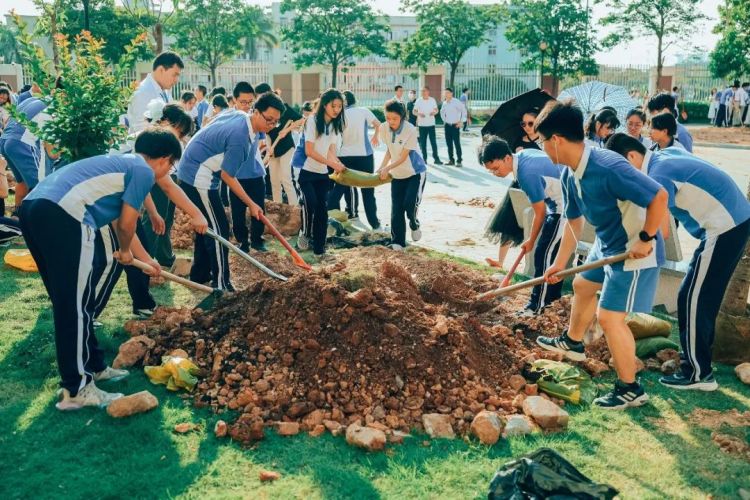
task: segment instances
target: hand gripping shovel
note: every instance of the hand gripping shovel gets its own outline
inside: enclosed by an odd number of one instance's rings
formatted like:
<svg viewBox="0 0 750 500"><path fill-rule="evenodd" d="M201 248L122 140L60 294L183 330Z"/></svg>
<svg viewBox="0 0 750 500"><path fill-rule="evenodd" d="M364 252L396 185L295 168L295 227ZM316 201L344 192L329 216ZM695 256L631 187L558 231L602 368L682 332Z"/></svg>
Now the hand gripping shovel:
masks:
<svg viewBox="0 0 750 500"><path fill-rule="evenodd" d="M219 289L215 289L209 286L197 283L163 270L161 270L160 275L161 276L168 280L182 285L189 288L209 294L209 295L195 306L205 311L211 309L218 298L222 297L223 291ZM153 268L149 265L135 258L132 263L133 266L145 272Z"/></svg>
<svg viewBox="0 0 750 500"><path fill-rule="evenodd" d="M617 263L628 259L630 255L628 252L620 254L602 259L579 266L564 270L556 274L556 277L563 278L577 274L586 271ZM475 299L481 301L509 294L518 290L540 285L545 282L544 277L539 277L510 286L506 286L477 295Z"/></svg>
<svg viewBox="0 0 750 500"><path fill-rule="evenodd" d="M269 230L272 234L284 247L290 254L295 265L308 271L312 270L312 267L307 263L302 258L298 253L288 242L284 237L261 212L259 219Z"/></svg>
<svg viewBox="0 0 750 500"><path fill-rule="evenodd" d="M245 260L269 276L282 281L287 281L286 277L275 272L240 249L221 236L211 229L210 228L204 233L214 239L227 248L240 256Z"/></svg>

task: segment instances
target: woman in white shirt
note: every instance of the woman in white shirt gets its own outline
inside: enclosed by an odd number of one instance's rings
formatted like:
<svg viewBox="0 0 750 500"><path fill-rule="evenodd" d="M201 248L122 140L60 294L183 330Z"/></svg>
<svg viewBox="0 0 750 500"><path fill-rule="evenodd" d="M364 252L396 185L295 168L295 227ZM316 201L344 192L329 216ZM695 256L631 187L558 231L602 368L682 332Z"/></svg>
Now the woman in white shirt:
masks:
<svg viewBox="0 0 750 500"><path fill-rule="evenodd" d="M646 122L646 116L644 112L639 109L633 109L628 112L626 119L627 133L632 137L640 141L647 149L651 147L653 143L650 138L642 136L642 130Z"/></svg>
<svg viewBox="0 0 750 500"><path fill-rule="evenodd" d="M303 248L309 244L306 235L311 227L313 250L316 256L324 256L325 248L328 216L327 211L327 195L330 184L329 167L338 173L346 169L336 155L345 124L343 111L344 107L344 97L337 89L328 89L322 94L315 114L307 119L305 126L305 142L304 149L306 157L298 180L303 196L302 206L303 216L303 229L297 245Z"/></svg>
<svg viewBox="0 0 750 500"><path fill-rule="evenodd" d="M378 172L382 180L391 175L391 194L392 210L391 217L392 249L401 251L406 245L406 230L405 217L409 219L412 241L420 241L422 234L418 217L418 210L426 180L426 164L419 151L418 130L406 120L406 107L399 101L392 99L385 104L385 116L388 127L380 126L380 142L386 145L387 151Z"/></svg>

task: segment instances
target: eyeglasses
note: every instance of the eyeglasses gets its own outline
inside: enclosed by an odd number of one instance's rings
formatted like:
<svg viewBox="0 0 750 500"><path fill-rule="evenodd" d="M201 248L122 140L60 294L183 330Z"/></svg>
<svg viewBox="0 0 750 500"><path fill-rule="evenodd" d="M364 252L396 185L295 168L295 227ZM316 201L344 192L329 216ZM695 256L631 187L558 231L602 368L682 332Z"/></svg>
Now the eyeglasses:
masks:
<svg viewBox="0 0 750 500"><path fill-rule="evenodd" d="M521 121L520 124L521 127L531 127L535 124L534 123L533 121L529 121L527 122Z"/></svg>
<svg viewBox="0 0 750 500"><path fill-rule="evenodd" d="M279 119L270 119L262 112L258 110L256 110L264 119L268 125L273 126L277 125L279 123Z"/></svg>
<svg viewBox="0 0 750 500"><path fill-rule="evenodd" d="M236 102L241 105L246 106L248 106L252 104L253 102L253 100L237 100Z"/></svg>
<svg viewBox="0 0 750 500"><path fill-rule="evenodd" d="M643 122L639 121L635 122L627 122L627 127L630 128L639 128L644 126Z"/></svg>

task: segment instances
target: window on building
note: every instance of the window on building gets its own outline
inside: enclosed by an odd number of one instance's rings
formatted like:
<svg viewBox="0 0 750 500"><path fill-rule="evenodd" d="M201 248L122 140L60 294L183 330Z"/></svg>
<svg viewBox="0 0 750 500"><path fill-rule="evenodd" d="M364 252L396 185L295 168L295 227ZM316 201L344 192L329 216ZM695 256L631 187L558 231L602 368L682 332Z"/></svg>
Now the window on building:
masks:
<svg viewBox="0 0 750 500"><path fill-rule="evenodd" d="M497 49L496 45L490 45L488 49L488 55L493 56L497 54Z"/></svg>
<svg viewBox="0 0 750 500"><path fill-rule="evenodd" d="M488 69L488 73L491 74L495 74L496 72L496 65L494 64L489 64Z"/></svg>

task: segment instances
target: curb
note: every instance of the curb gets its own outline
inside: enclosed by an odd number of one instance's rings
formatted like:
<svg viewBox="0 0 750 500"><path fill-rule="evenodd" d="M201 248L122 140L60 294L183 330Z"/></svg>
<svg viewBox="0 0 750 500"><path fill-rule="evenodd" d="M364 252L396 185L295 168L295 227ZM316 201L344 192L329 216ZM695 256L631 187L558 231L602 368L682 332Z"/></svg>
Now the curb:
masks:
<svg viewBox="0 0 750 500"><path fill-rule="evenodd" d="M702 147L706 147L723 149L746 150L750 150L750 145L744 145L721 143L714 143L694 142L693 146Z"/></svg>

